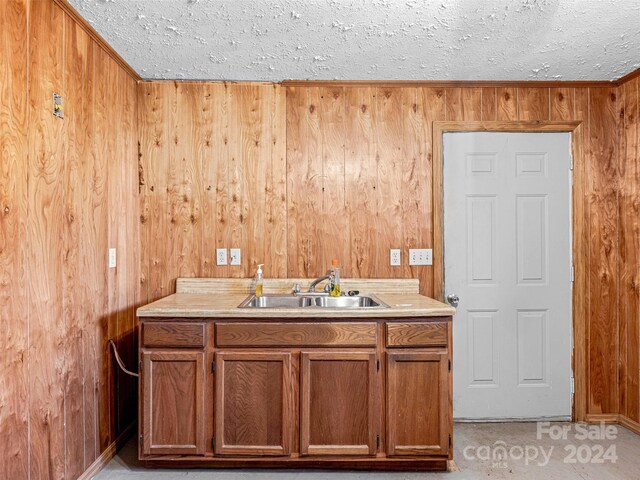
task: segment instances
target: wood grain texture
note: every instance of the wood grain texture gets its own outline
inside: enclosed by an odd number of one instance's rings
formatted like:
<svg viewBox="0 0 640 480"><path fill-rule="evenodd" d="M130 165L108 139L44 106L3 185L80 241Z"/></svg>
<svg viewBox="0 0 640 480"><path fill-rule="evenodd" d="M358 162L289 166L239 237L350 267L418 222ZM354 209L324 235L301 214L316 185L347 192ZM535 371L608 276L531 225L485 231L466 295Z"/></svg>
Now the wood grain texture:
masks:
<svg viewBox="0 0 640 480"><path fill-rule="evenodd" d="M415 322L413 323L388 323L386 327L387 332L386 339L386 345L389 347L413 347L446 346L448 340L447 323L425 322Z"/></svg>
<svg viewBox="0 0 640 480"><path fill-rule="evenodd" d="M618 390L618 301L617 297L618 265L618 233L617 229L618 197L617 181L618 169L618 133L619 122L617 90L604 89L590 89L589 107L590 151L586 161L589 174L586 189L590 221L589 246L589 261L590 267L588 283L590 311L588 340L589 344L589 413L594 414L618 413L619 403Z"/></svg>
<svg viewBox="0 0 640 480"><path fill-rule="evenodd" d="M135 99L132 95L135 82L99 47L86 30L52 0L34 1L11 0L0 4L2 35L0 42L0 86L5 106L0 113L0 314L2 318L0 366L0 429L6 451L0 461L0 477L77 479L124 430L136 411L122 399L134 391L130 382L116 381L116 392L111 392L112 373L106 339L113 336L122 348L123 359L130 362L135 356L135 346L127 339L135 326L134 305L136 298L136 225L130 221L137 217L137 167L135 163ZM106 261L110 218L121 224L114 230L120 268L109 278ZM64 120L52 115L52 93L63 96ZM110 188L106 180L110 170L114 180Z"/></svg>
<svg viewBox="0 0 640 480"><path fill-rule="evenodd" d="M292 357L291 353L267 352L266 351L235 353L223 351L216 353L216 388L215 453L222 455L288 455L291 451L291 441L293 433L293 398Z"/></svg>
<svg viewBox="0 0 640 480"><path fill-rule="evenodd" d="M144 416L143 429L143 451L147 454L159 453L203 454L205 449L204 430L204 384L205 380L204 363L204 353L198 352L146 351L142 353L144 376L144 411L148 413Z"/></svg>
<svg viewBox="0 0 640 480"><path fill-rule="evenodd" d="M205 324L201 323L187 323L183 322L177 323L165 322L159 323L149 322L145 322L142 334L142 346L149 348L167 347L176 348L184 347L187 348L205 348Z"/></svg>
<svg viewBox="0 0 640 480"><path fill-rule="evenodd" d="M377 427L375 408L375 393L378 386L375 362L375 353L363 351L349 352L301 352L301 390L300 455L375 455Z"/></svg>
<svg viewBox="0 0 640 480"><path fill-rule="evenodd" d="M283 347L326 346L372 347L376 345L376 327L375 323L253 323L218 323L216 327L216 345L220 347L279 346Z"/></svg>
<svg viewBox="0 0 640 480"><path fill-rule="evenodd" d="M64 209L63 242L67 247L63 262L63 311L65 326L67 360L64 373L65 381L64 387L66 430L74 432L84 432L83 366L82 347L83 322L90 299L84 297L82 273L82 188L84 177L82 161L87 149L84 144L89 140L82 128L83 123L90 121L90 103L84 101L85 96L86 78L89 74L88 53L91 47L89 37L68 16L64 17L65 40L64 47L66 51L63 76L66 80L63 95L70 108L66 109L65 116L67 127L66 142L64 154L66 161L64 167ZM83 435L67 436L65 444L65 470L67 478L75 479L84 471L85 447Z"/></svg>
<svg viewBox="0 0 640 480"><path fill-rule="evenodd" d="M449 437L452 433L452 422L449 416L449 382L448 357L447 353L404 352L400 351L387 353L387 454L392 455L410 455L449 454ZM411 385L412 389L406 390L405 385Z"/></svg>
<svg viewBox="0 0 640 480"><path fill-rule="evenodd" d="M67 132L65 122L51 115L52 92L63 92L64 85L62 40L64 36L64 15L50 2L32 2L30 6L29 53L29 168L28 191L29 202L27 218L29 245L28 261L30 267L29 284L29 352L30 374L29 382L30 428L30 478L65 478L65 464L64 388L63 377L66 359L66 335L62 304L63 267L59 244L63 234L64 213L63 209L64 173L63 139Z"/></svg>
<svg viewBox="0 0 640 480"><path fill-rule="evenodd" d="M0 460L0 478L28 478L29 469L28 456L28 429L29 407L28 401L29 383L28 369L29 361L29 352L27 304L27 192L28 156L27 89L23 87L27 82L27 0L15 0L0 3L0 29L3 33L0 37L0 93L3 99L3 107L0 111L0 315L2 322L0 329L0 432L4 448Z"/></svg>
<svg viewBox="0 0 640 480"><path fill-rule="evenodd" d="M637 424L640 417L640 225L639 217L640 213L640 95L638 78L633 78L618 89L621 96L623 124L621 128L619 166L620 170L619 237L620 270L619 274L620 356L620 415Z"/></svg>

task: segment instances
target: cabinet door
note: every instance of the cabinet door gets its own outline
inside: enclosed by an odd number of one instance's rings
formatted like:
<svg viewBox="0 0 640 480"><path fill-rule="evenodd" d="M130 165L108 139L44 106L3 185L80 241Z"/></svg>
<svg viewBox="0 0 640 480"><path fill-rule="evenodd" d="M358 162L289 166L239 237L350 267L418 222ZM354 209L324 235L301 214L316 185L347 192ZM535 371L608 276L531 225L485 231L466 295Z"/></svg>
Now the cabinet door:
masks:
<svg viewBox="0 0 640 480"><path fill-rule="evenodd" d="M204 352L180 352L158 351L156 352L142 352L143 368L142 374L144 383L143 416L143 454L205 454L204 427Z"/></svg>
<svg viewBox="0 0 640 480"><path fill-rule="evenodd" d="M215 453L233 455L289 455L292 432L292 409L291 353L242 353L220 352L216 354L215 448Z"/></svg>
<svg viewBox="0 0 640 480"><path fill-rule="evenodd" d="M302 455L374 455L376 450L376 439L375 402L377 385L376 362L375 353L363 352L307 352L301 354L301 429L300 446Z"/></svg>
<svg viewBox="0 0 640 480"><path fill-rule="evenodd" d="M389 352L387 356L387 451L389 455L443 455L448 454L450 429L449 420L449 383L448 356L443 353Z"/></svg>

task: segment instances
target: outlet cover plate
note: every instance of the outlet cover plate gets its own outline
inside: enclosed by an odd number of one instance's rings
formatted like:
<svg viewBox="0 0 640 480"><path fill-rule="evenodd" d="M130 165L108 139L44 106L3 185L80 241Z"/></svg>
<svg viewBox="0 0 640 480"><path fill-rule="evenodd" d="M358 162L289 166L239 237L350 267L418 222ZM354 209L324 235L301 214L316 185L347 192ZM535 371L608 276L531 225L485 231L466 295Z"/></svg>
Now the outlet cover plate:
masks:
<svg viewBox="0 0 640 480"><path fill-rule="evenodd" d="M116 248L109 248L108 251L108 267L111 268L116 268L117 265Z"/></svg>
<svg viewBox="0 0 640 480"><path fill-rule="evenodd" d="M432 254L432 249L409 249L409 265L415 266L426 265L433 265Z"/></svg>
<svg viewBox="0 0 640 480"><path fill-rule="evenodd" d="M230 260L229 264L232 266L237 266L241 265L241 249L239 248L231 248L230 251Z"/></svg>
<svg viewBox="0 0 640 480"><path fill-rule="evenodd" d="M218 248L220 249L216 249L216 265L220 266L223 265L227 265L227 249L225 248Z"/></svg>
<svg viewBox="0 0 640 480"><path fill-rule="evenodd" d="M390 249L390 266L401 266L401 249Z"/></svg>

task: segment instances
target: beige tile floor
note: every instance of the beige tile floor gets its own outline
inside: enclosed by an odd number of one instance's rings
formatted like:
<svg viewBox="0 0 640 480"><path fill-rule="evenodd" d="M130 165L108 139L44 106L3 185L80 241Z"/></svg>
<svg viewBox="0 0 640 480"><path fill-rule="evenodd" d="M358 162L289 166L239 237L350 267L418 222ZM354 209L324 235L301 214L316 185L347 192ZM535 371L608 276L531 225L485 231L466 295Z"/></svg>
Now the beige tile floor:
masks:
<svg viewBox="0 0 640 480"><path fill-rule="evenodd" d="M565 439L553 439L546 433L542 433L539 440L537 423L503 423L473 424L457 423L454 429L455 463L459 471L443 473L409 472L300 471L282 470L261 471L257 470L220 470L146 469L138 462L135 441L130 441L95 478L99 480L183 480L352 480L427 480L525 479L562 480L640 480L640 437L620 426L611 426L615 432L615 439L583 438L576 425L565 423L552 423L553 434L560 434L562 428L567 429ZM507 457L503 460L486 459L495 452L499 456L502 451L499 447L506 447ZM601 431L590 425L590 437L601 436Z"/></svg>

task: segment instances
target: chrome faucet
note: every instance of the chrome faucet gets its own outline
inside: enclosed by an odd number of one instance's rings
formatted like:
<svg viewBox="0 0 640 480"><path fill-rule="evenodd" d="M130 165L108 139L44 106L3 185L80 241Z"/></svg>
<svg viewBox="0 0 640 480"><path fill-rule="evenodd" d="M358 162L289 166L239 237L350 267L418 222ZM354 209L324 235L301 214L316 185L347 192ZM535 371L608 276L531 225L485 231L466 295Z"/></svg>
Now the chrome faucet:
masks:
<svg viewBox="0 0 640 480"><path fill-rule="evenodd" d="M323 281L331 279L331 275L326 275L321 277L320 277L313 281L309 286L309 293L315 293L315 287L320 283ZM328 291L328 284L325 288L325 291Z"/></svg>

